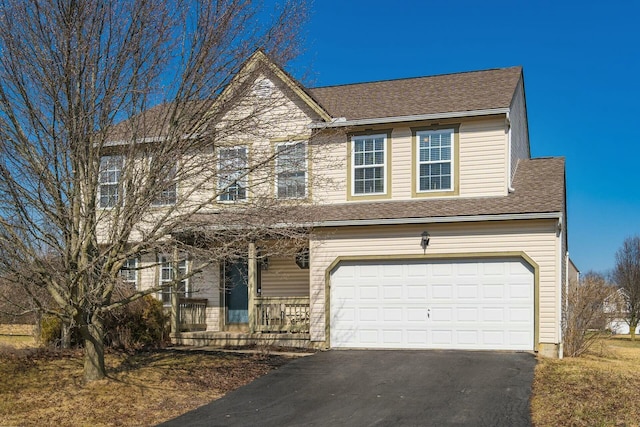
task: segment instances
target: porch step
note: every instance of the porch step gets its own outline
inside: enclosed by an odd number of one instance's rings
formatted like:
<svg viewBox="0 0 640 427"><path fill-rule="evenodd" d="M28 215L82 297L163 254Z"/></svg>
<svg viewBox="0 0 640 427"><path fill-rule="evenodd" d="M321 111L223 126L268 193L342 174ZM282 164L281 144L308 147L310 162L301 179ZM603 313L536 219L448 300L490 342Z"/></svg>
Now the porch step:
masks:
<svg viewBox="0 0 640 427"><path fill-rule="evenodd" d="M270 346L309 349L314 348L311 344L309 334L305 333L262 333L224 332L198 331L200 332L186 332L182 333L178 336L172 335L171 340L172 344L176 345L217 347L221 348L230 347L255 346Z"/></svg>

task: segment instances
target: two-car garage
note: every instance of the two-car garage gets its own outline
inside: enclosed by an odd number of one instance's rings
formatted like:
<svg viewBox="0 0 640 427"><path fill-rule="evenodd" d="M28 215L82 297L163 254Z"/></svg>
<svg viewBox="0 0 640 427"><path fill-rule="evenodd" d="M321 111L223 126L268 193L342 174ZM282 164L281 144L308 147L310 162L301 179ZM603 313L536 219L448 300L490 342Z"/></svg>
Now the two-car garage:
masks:
<svg viewBox="0 0 640 427"><path fill-rule="evenodd" d="M334 348L376 348L534 350L535 335L534 270L520 258L496 259L342 261L330 274L330 345Z"/></svg>

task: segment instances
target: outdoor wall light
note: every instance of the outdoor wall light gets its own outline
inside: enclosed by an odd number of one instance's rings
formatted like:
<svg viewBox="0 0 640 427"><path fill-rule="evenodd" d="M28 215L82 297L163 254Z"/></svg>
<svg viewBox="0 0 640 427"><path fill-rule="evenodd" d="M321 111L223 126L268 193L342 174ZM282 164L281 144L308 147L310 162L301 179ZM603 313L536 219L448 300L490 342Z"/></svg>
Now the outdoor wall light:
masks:
<svg viewBox="0 0 640 427"><path fill-rule="evenodd" d="M426 249L429 244L430 240L430 236L428 232L427 231L423 231L421 235L421 242L420 244L423 250L423 253L427 254L426 253Z"/></svg>

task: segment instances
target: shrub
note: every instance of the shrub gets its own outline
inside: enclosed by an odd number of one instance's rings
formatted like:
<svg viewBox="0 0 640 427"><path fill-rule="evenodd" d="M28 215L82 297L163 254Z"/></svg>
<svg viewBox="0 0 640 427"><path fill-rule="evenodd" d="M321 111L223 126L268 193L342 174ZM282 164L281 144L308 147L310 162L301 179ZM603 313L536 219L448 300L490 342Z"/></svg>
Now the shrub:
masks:
<svg viewBox="0 0 640 427"><path fill-rule="evenodd" d="M46 315L42 317L40 325L40 341L43 345L50 346L57 346L61 343L62 327L62 321L58 317L51 315Z"/></svg>
<svg viewBox="0 0 640 427"><path fill-rule="evenodd" d="M589 272L582 277L579 283L570 283L567 299L567 309L565 315L563 332L564 336L564 355L571 357L576 357L581 355L585 352L605 334L606 318L604 307L606 299L615 290L606 284L605 278L597 273Z"/></svg>
<svg viewBox="0 0 640 427"><path fill-rule="evenodd" d="M108 313L105 319L105 344L113 348L128 350L134 350L146 347L158 347L164 345L168 337L167 318L161 302L149 295L148 295L135 301Z"/></svg>

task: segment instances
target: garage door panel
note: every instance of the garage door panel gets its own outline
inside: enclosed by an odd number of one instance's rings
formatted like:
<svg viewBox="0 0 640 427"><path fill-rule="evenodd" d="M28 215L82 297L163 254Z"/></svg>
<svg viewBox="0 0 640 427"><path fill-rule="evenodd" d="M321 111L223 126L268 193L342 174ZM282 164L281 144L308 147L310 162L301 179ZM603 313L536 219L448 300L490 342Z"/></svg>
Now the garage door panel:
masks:
<svg viewBox="0 0 640 427"><path fill-rule="evenodd" d="M385 285L383 288L383 295L386 300L397 300L402 299L403 295L403 286L400 284L393 284L389 285Z"/></svg>
<svg viewBox="0 0 640 427"><path fill-rule="evenodd" d="M416 285L409 284L406 285L407 293L408 298L416 303L422 303L426 302L428 297L427 292L427 288L426 284Z"/></svg>
<svg viewBox="0 0 640 427"><path fill-rule="evenodd" d="M361 286L359 290L359 298L362 300L376 300L376 302L379 298L378 296L379 288L376 286L372 286L369 285L365 286Z"/></svg>
<svg viewBox="0 0 640 427"><path fill-rule="evenodd" d="M424 348L533 350L533 272L523 262L512 260L495 261L360 263L341 265L331 274L330 303L330 339L333 347L369 348Z"/></svg>

